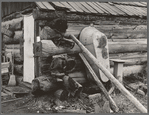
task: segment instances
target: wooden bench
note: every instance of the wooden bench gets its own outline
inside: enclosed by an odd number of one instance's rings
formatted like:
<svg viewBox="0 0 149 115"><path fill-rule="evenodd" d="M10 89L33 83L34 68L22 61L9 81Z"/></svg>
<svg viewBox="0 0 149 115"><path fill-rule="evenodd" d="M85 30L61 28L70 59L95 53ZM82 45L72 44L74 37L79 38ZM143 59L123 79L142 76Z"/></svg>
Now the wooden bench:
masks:
<svg viewBox="0 0 149 115"><path fill-rule="evenodd" d="M115 59L110 59L110 61L114 62L114 64L113 75L114 75L117 80L118 78L118 80L122 85L123 83L123 67L125 62L131 62L127 60ZM109 89L109 94L111 94L114 90L115 89L114 84L110 90Z"/></svg>

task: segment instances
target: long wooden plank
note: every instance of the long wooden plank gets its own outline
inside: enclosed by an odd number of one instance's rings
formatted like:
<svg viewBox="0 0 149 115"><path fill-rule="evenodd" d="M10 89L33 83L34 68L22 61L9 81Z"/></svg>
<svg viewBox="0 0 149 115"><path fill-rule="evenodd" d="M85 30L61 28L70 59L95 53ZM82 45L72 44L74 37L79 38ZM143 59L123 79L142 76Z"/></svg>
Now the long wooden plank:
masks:
<svg viewBox="0 0 149 115"><path fill-rule="evenodd" d="M128 15L133 16L134 14L126 10L124 6L122 5L115 5L115 6L124 12Z"/></svg>
<svg viewBox="0 0 149 115"><path fill-rule="evenodd" d="M51 2L58 7L66 8L64 5L59 2Z"/></svg>
<svg viewBox="0 0 149 115"><path fill-rule="evenodd" d="M95 6L105 13L107 14L111 14L110 13L101 7L95 2L92 2Z"/></svg>
<svg viewBox="0 0 149 115"><path fill-rule="evenodd" d="M47 11L47 8L41 3L43 2L35 2L40 9L46 9Z"/></svg>
<svg viewBox="0 0 149 115"><path fill-rule="evenodd" d="M85 12L77 6L77 5L72 2L68 2L71 6L72 7L78 12Z"/></svg>
<svg viewBox="0 0 149 115"><path fill-rule="evenodd" d="M111 97L108 93L107 91L100 80L99 79L94 71L87 61L83 54L79 53L81 54L79 54L81 58L85 64L87 68L91 74L93 78L98 86L102 91L103 93L110 103L111 108L114 112L118 112L119 109Z"/></svg>
<svg viewBox="0 0 149 115"><path fill-rule="evenodd" d="M100 64L100 62L91 54L92 53L88 51L77 38L74 37L76 36L70 35L68 36L71 37L72 41L73 39L74 41L81 49L83 53L83 54L87 55L100 70L110 79L113 84L114 82L114 84L124 95L125 96L134 104L139 111L143 113L147 113L147 109L131 94L116 78L104 67Z"/></svg>
<svg viewBox="0 0 149 115"><path fill-rule="evenodd" d="M105 6L104 3L95 2L98 4L98 5L107 11L111 14L113 15L117 15L117 13L116 13L108 8L108 7Z"/></svg>
<svg viewBox="0 0 149 115"><path fill-rule="evenodd" d="M91 12L94 13L99 13L96 11L85 2L80 2L80 4L81 4L87 9Z"/></svg>
<svg viewBox="0 0 149 115"><path fill-rule="evenodd" d="M77 11L66 2L59 2L64 5L68 8L69 8L71 12L75 12Z"/></svg>
<svg viewBox="0 0 149 115"><path fill-rule="evenodd" d="M104 4L105 8L106 7L110 10L116 13L115 15L119 15L119 13L120 15L119 10L114 10L111 5L110 5L107 3L101 3ZM125 13L121 14L124 15L124 14Z"/></svg>
<svg viewBox="0 0 149 115"><path fill-rule="evenodd" d="M101 14L105 13L103 11L94 4L91 2L85 2L88 4L99 13Z"/></svg>
<svg viewBox="0 0 149 115"><path fill-rule="evenodd" d="M51 10L55 10L52 5L51 5L47 2L42 2L42 3L47 9Z"/></svg>
<svg viewBox="0 0 149 115"><path fill-rule="evenodd" d="M81 8L84 12L89 13L91 13L91 10L90 12L87 8L86 10L86 6L85 8L80 2L74 2L77 6Z"/></svg>
<svg viewBox="0 0 149 115"><path fill-rule="evenodd" d="M113 6L108 3L104 5L108 6L110 9L111 9L116 12L120 15L125 15L125 13L114 6Z"/></svg>
<svg viewBox="0 0 149 115"><path fill-rule="evenodd" d="M32 15L30 16L28 16L24 17L24 40L25 38L24 47L24 58L23 73L23 77L24 75L23 80L30 83L31 83L34 78L35 78L34 71L34 56L33 51L34 35L34 19Z"/></svg>

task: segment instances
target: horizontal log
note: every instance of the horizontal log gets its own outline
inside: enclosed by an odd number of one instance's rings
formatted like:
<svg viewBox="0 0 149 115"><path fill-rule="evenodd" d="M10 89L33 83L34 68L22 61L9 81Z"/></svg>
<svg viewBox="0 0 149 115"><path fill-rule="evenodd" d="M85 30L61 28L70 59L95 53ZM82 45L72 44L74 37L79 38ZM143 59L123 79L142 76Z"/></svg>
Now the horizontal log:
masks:
<svg viewBox="0 0 149 115"><path fill-rule="evenodd" d="M42 51L41 57L47 57L60 54L68 53L69 54L73 54L81 52L80 48L75 44L74 48L71 49L58 47L54 45L54 43L50 40L43 40L41 41L42 45L42 49L41 53Z"/></svg>
<svg viewBox="0 0 149 115"><path fill-rule="evenodd" d="M123 68L123 76L125 77L126 76L130 76L131 74L135 74L143 72L142 71L145 66L146 65L135 65L133 66L128 66ZM110 71L113 75L113 68L110 68Z"/></svg>
<svg viewBox="0 0 149 115"><path fill-rule="evenodd" d="M126 53L131 52L141 52L145 51L146 53L147 49L147 44L134 44L136 43L132 44L131 43L129 44L122 44L124 43L120 44L118 44L114 43L116 44L112 43L110 45L110 41L108 47L109 45L109 53L112 53L110 54L115 53L123 53L128 52Z"/></svg>
<svg viewBox="0 0 149 115"><path fill-rule="evenodd" d="M108 39L108 42L138 42L138 41L142 42L146 42L147 44L147 39Z"/></svg>
<svg viewBox="0 0 149 115"><path fill-rule="evenodd" d="M137 52L133 53L121 53L109 54L110 59L129 59L143 57L147 57L147 52Z"/></svg>
<svg viewBox="0 0 149 115"><path fill-rule="evenodd" d="M7 49L20 49L20 44L6 44L5 47Z"/></svg>
<svg viewBox="0 0 149 115"><path fill-rule="evenodd" d="M21 30L23 29L23 17L22 17L8 21L2 22L2 25L1 26L6 28L12 31Z"/></svg>
<svg viewBox="0 0 149 115"><path fill-rule="evenodd" d="M3 27L1 29L1 33L9 37L13 37L15 33L12 31Z"/></svg>
<svg viewBox="0 0 149 115"><path fill-rule="evenodd" d="M23 31L15 31L15 34L13 38L11 38L5 35L3 37L3 42L6 44L19 44L21 39L23 38Z"/></svg>

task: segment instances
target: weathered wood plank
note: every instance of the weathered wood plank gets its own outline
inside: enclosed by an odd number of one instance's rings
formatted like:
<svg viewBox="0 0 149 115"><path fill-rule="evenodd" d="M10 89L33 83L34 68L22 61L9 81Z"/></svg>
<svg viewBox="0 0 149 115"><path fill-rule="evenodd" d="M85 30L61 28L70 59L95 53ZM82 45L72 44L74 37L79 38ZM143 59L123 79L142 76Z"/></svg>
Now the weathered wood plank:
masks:
<svg viewBox="0 0 149 115"><path fill-rule="evenodd" d="M20 44L12 44L14 45L10 44L6 44L5 47L7 49L20 49Z"/></svg>

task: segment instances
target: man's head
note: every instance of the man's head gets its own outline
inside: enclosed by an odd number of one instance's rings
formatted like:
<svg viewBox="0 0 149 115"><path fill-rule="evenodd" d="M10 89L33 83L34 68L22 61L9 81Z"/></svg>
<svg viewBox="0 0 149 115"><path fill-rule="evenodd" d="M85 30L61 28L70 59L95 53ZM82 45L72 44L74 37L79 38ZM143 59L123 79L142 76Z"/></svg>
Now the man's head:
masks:
<svg viewBox="0 0 149 115"><path fill-rule="evenodd" d="M62 33L65 33L68 27L67 22L67 20L59 18L57 19L55 19L51 22L53 23L51 28L56 30Z"/></svg>

